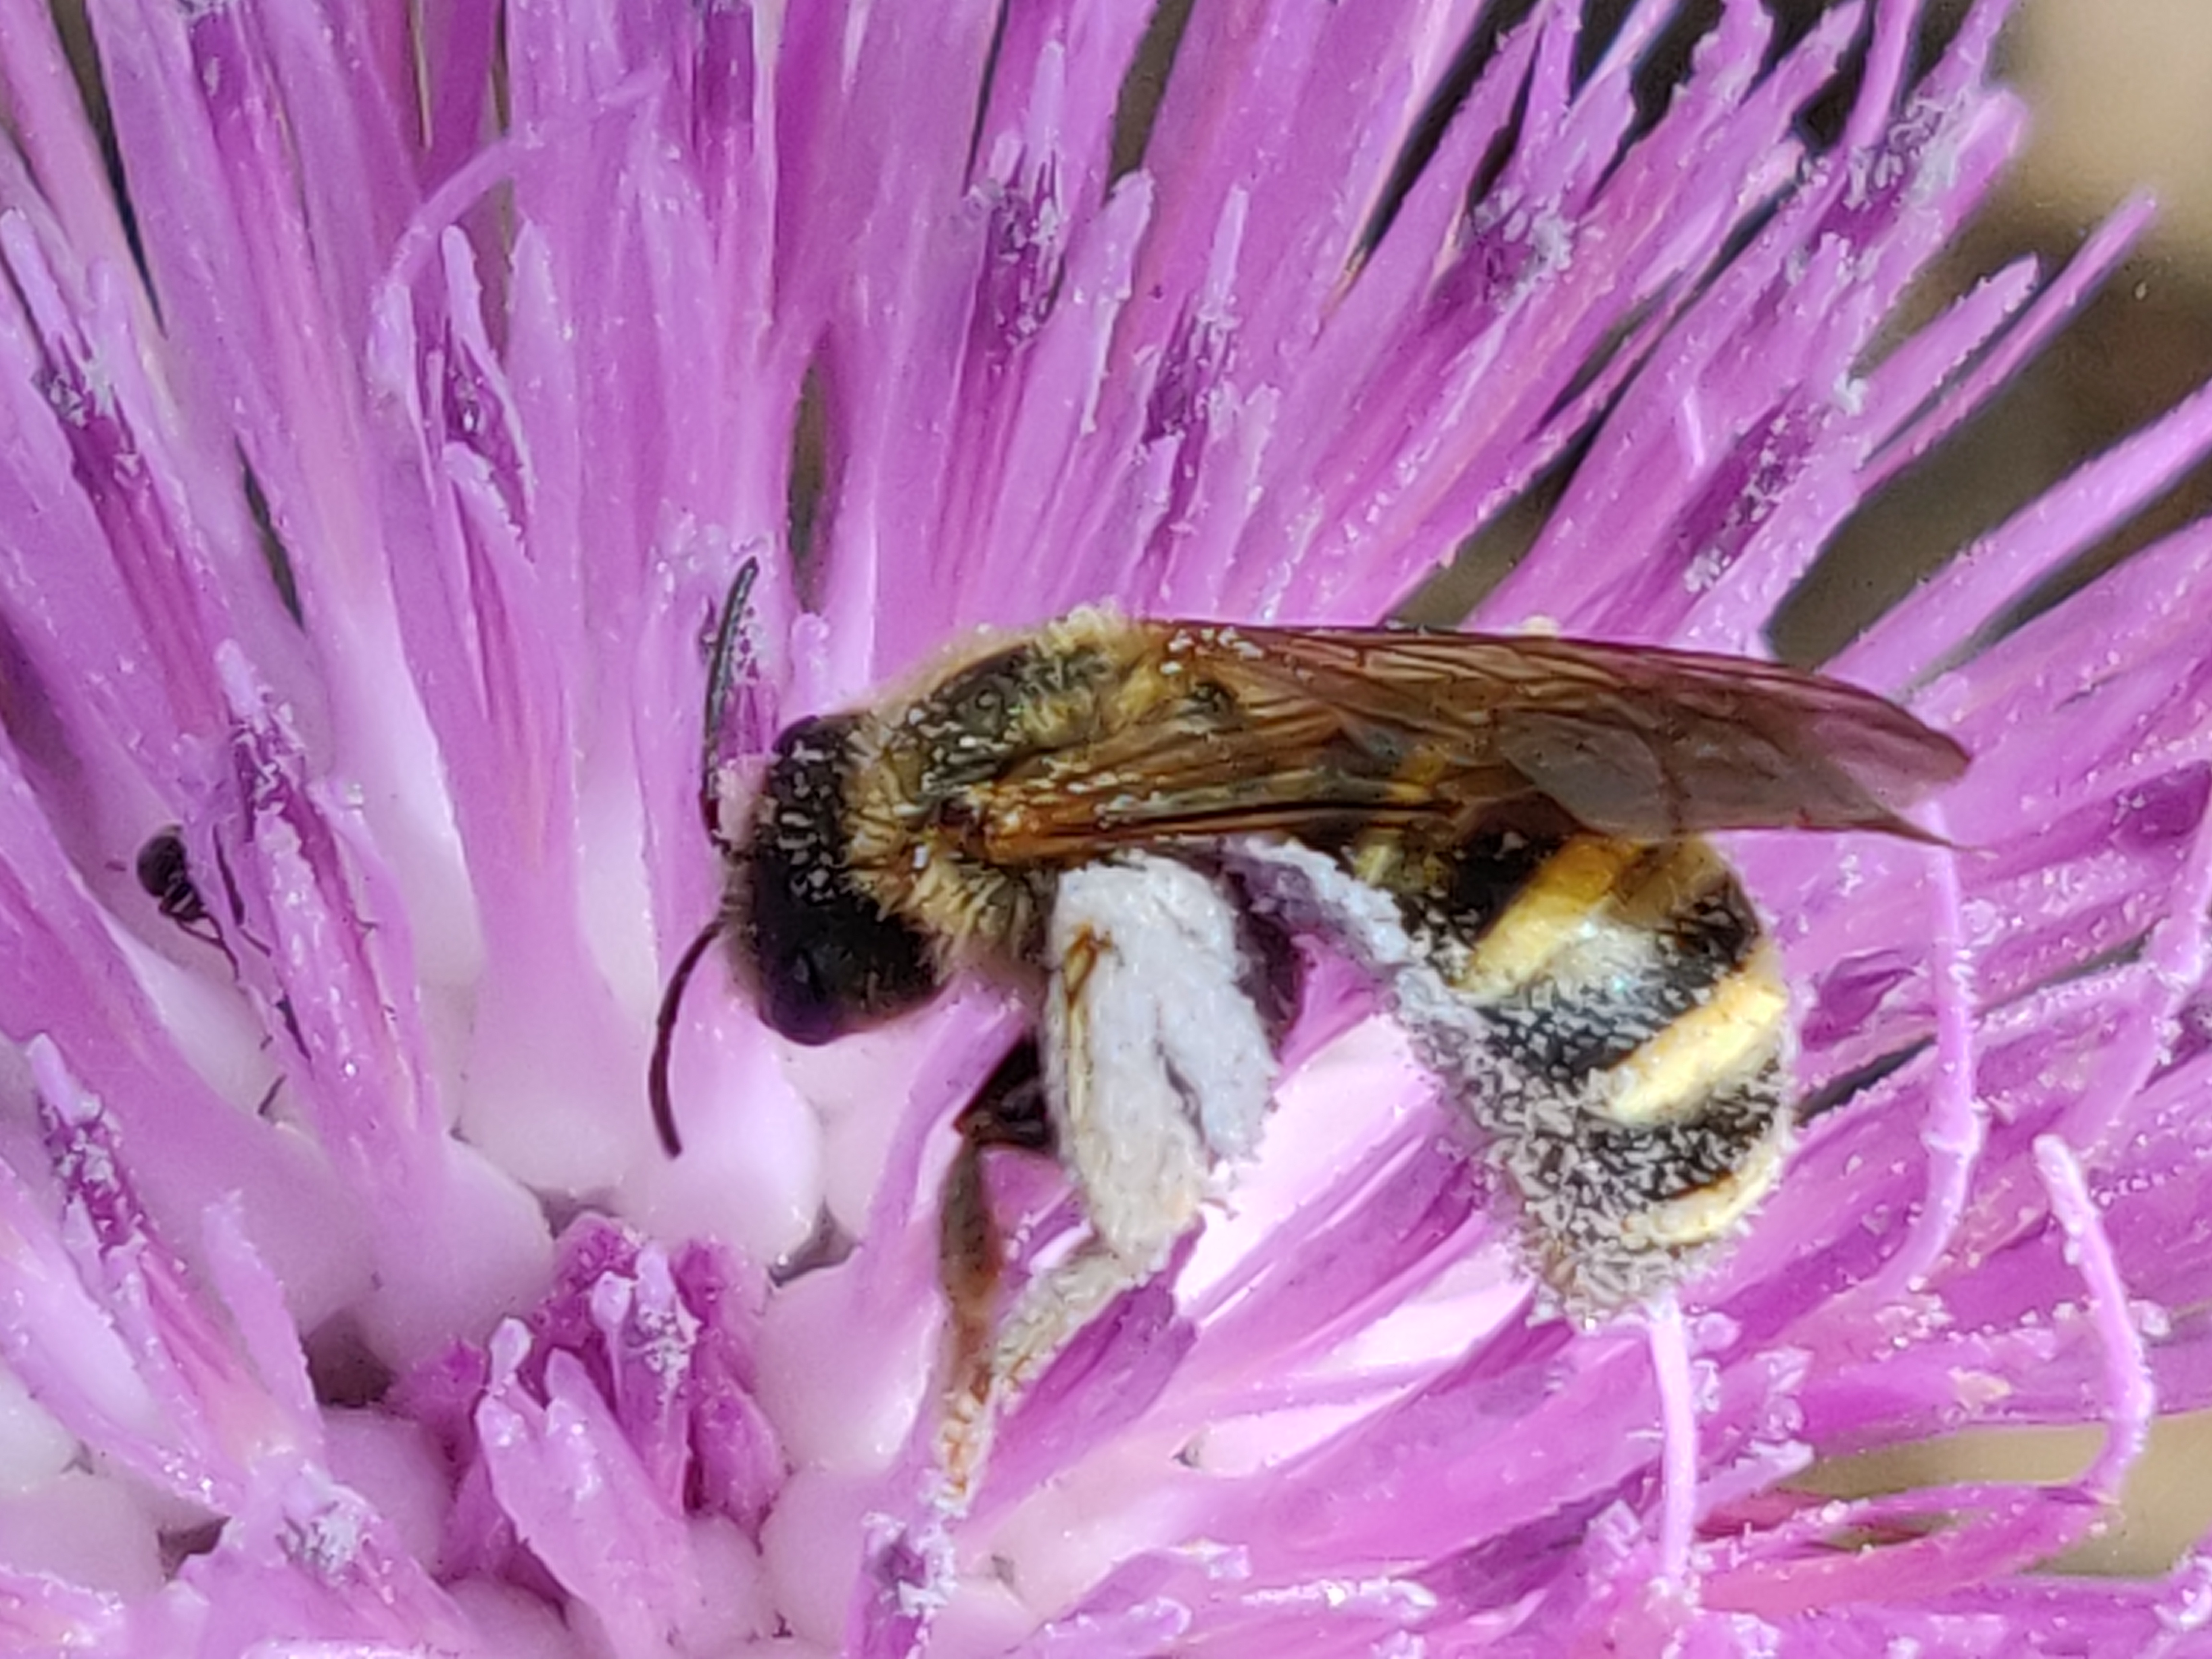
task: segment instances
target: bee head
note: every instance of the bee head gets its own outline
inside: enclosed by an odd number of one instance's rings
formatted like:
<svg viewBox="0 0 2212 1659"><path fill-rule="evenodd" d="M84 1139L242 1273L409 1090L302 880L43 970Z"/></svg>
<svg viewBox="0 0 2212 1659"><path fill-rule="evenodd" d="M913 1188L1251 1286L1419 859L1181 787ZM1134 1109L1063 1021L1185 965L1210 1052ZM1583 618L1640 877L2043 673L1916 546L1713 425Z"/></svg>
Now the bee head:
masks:
<svg viewBox="0 0 2212 1659"><path fill-rule="evenodd" d="M850 868L844 785L851 767L852 716L824 716L800 721L779 737L755 814L750 842L732 872L728 929L754 986L761 1018L780 1034L805 1045L823 1044L916 1006L938 990L940 980L927 939L915 927L885 911L854 879Z"/></svg>

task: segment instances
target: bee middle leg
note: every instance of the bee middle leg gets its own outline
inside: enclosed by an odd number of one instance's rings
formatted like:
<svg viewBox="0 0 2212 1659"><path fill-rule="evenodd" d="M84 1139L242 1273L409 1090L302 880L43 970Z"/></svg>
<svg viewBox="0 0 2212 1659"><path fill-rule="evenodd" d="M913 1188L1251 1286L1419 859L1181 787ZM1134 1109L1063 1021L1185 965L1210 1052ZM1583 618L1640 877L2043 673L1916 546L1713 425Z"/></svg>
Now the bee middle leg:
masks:
<svg viewBox="0 0 2212 1659"><path fill-rule="evenodd" d="M1054 1152L1054 1137L1044 1100L1041 1058L1036 1037L1024 1037L1006 1055L954 1121L961 1143L945 1179L939 1210L939 1277L950 1316L949 1373L954 1395L979 1396L988 1390L988 1358L1006 1265L1006 1243L990 1200L986 1177L987 1156L999 1151L1050 1158Z"/></svg>

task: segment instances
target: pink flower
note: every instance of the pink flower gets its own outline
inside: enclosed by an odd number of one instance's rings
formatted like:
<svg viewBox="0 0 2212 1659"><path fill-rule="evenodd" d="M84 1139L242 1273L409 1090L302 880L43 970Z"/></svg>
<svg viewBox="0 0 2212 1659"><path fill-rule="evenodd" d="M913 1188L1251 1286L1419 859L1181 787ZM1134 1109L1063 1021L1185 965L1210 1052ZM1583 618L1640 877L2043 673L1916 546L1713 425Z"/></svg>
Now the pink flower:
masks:
<svg viewBox="0 0 2212 1659"><path fill-rule="evenodd" d="M1140 612L1303 623L1372 620L1579 444L1565 500L1476 621L1757 654L1766 618L1844 518L1980 405L2114 264L2148 210L2127 207L2053 276L2014 265L1912 328L1899 307L2018 143L2021 112L1986 76L1996 3L1912 74L1913 0L1838 8L1786 44L1753 0L1730 0L1668 98L1639 111L1633 72L1674 9L1648 0L1603 42L1560 0L1490 39L1474 0L1197 6L1139 162L1110 159L1143 9L1108 3L174 5L90 0L118 176L39 8L0 21L13 146L0 172L0 1644L104 1655L1050 1653L2203 1651L2204 1567L2121 1584L2033 1572L2102 1518L2152 1413L2212 1402L2197 1350L2207 1254L2212 761L2205 526L2177 532L2023 624L2021 602L2212 448L2205 393L1990 532L1829 665L1960 738L1975 763L1928 817L1958 849L1863 837L1744 836L1730 848L1771 917L1801 1000L1800 1079L1822 1111L1741 1247L1646 1329L1537 1318L1479 1167L1387 1022L1304 1031L1260 1155L1162 1278L1115 1301L1012 1411L969 1510L933 1504L927 1468L939 1413L937 1200L958 1109L1013 1040L1017 1011L980 986L889 1030L807 1054L780 1046L709 969L674 1033L686 1155L663 1158L642 1091L659 988L719 879L696 803L707 638L735 570L755 561L750 672L717 745L757 754L787 718L850 702L976 623L1027 624L1101 596ZM1786 1484L1815 1458L1976 1425L2105 1421L2107 1448L2081 1480L1819 1504ZM1046 1237L1079 1221L1057 1179L1032 1164L997 1194ZM1800 117L1850 70L1842 136L1814 144Z"/></svg>

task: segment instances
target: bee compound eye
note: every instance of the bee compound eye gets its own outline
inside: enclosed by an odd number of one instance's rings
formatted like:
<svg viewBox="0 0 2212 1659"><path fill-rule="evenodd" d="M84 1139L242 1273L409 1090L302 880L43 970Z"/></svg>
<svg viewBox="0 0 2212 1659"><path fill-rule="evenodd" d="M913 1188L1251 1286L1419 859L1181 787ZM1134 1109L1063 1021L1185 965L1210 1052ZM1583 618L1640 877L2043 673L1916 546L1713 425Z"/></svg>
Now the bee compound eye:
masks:
<svg viewBox="0 0 2212 1659"><path fill-rule="evenodd" d="M862 904L819 906L808 914L777 915L775 927L756 932L755 946L760 971L761 1017L781 1036L808 1047L825 1044L923 1002L937 988L937 978L924 941L911 928Z"/></svg>
<svg viewBox="0 0 2212 1659"><path fill-rule="evenodd" d="M806 1046L821 1046L842 1035L850 1023L833 991L834 977L823 961L824 951L823 941L804 941L779 960L764 963L762 1014L769 1025L785 1037Z"/></svg>

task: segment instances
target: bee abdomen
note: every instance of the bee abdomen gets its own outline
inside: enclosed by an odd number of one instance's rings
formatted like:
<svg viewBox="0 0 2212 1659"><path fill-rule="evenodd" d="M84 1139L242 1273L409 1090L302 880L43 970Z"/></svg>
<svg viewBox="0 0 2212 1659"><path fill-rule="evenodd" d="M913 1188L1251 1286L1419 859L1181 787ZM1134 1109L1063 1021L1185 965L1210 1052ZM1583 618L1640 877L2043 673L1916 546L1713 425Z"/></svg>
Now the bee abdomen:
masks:
<svg viewBox="0 0 2212 1659"><path fill-rule="evenodd" d="M1595 836L1573 836L1530 860L1522 886L1495 902L1486 917L1428 908L1413 919L1451 988L1477 1009L1492 1040L1522 1070L1565 1091L1590 1094L1593 1105L1629 1124L1662 1121L1691 1114L1716 1086L1754 1070L1777 1050L1787 1030L1787 1000L1755 913L1729 868L1704 842L1682 842L1650 848Z"/></svg>
<svg viewBox="0 0 2212 1659"><path fill-rule="evenodd" d="M1707 1249L1730 1237L1778 1179L1793 1135L1779 1056L1705 1097L1695 1116L1636 1128L1607 1122L1541 1085L1493 1099L1474 1113L1490 1136L1491 1157L1516 1188L1525 1243L1540 1274L1569 1310L1586 1316L1640 1303L1680 1279Z"/></svg>
<svg viewBox="0 0 2212 1659"><path fill-rule="evenodd" d="M1790 1027L1787 996L1776 954L1732 871L1705 842L1688 841L1651 847L1575 834L1543 847L1509 848L1522 872L1517 887L1499 880L1511 863L1477 841L1479 890L1490 895L1486 907L1409 907L1409 927L1501 1065L1463 1097L1519 1198L1526 1237L1540 1272L1571 1308L1600 1310L1628 1304L1675 1280L1700 1249L1728 1236L1776 1180L1790 1133L1785 1073Z"/></svg>
<svg viewBox="0 0 2212 1659"><path fill-rule="evenodd" d="M1526 1255L1562 1305L1584 1317L1632 1305L1680 1279L1707 1247L1726 1238L1778 1176L1791 1133L1785 1069L1790 1027L1775 958L1733 876L1711 850L1693 842L1646 848L1596 840L1565 862L1570 837L1538 848L1518 888L1499 884L1486 912L1453 900L1466 894L1434 860L1390 862L1389 848L1374 842L1335 854L1253 838L1225 849L1253 902L1291 927L1328 937L1386 991L1393 1012L1474 1131L1483 1157L1512 1188ZM1638 930L1672 942L1638 946Z"/></svg>

